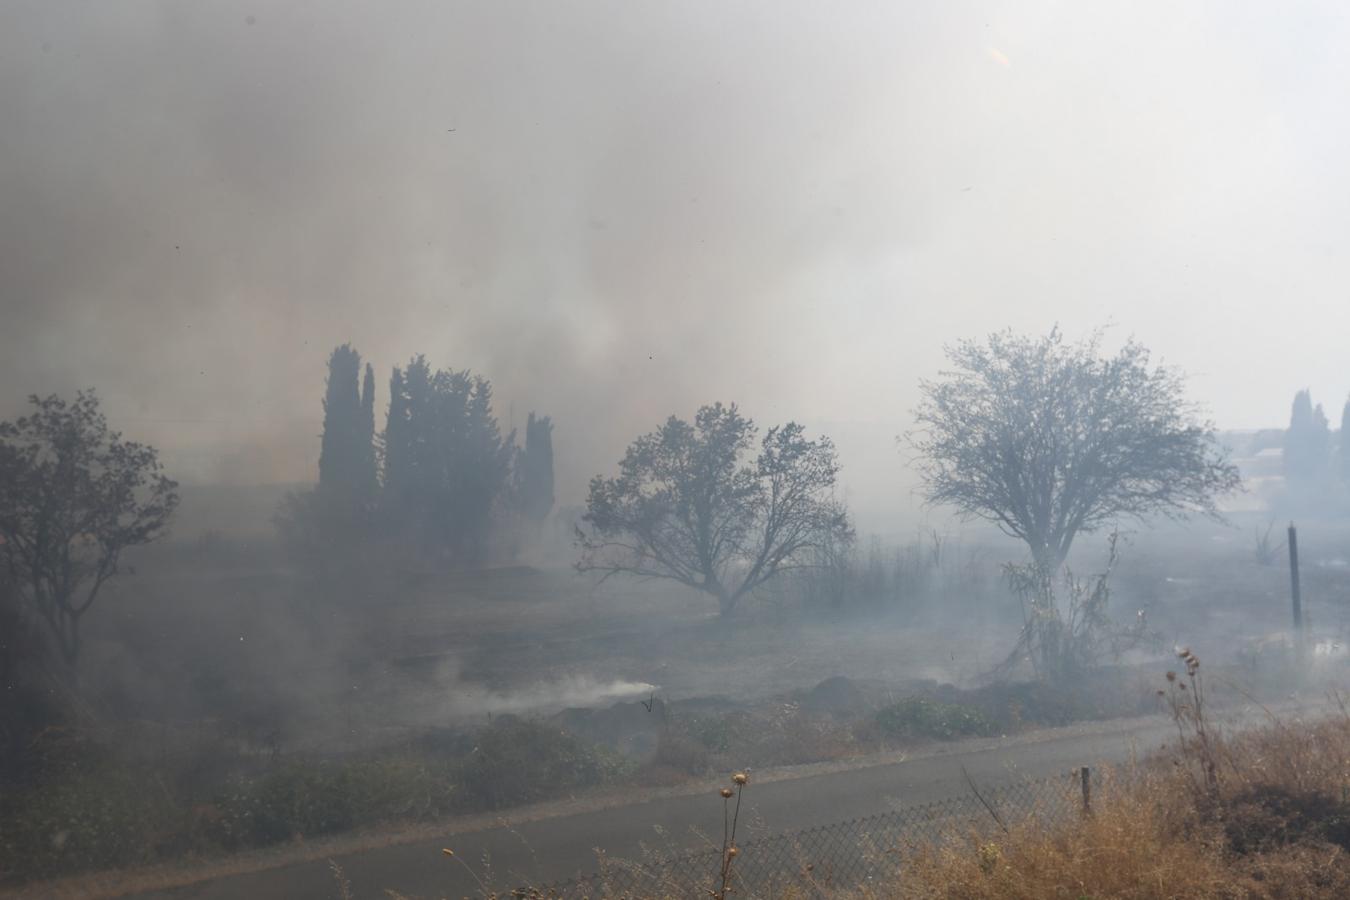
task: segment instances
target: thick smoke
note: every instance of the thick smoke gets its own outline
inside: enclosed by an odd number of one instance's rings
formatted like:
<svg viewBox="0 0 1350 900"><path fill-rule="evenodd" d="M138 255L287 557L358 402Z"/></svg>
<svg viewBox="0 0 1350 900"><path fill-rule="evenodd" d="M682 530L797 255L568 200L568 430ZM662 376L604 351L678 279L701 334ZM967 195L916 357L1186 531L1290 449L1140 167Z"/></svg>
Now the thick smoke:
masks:
<svg viewBox="0 0 1350 900"><path fill-rule="evenodd" d="M519 426L531 408L556 417L560 501L576 502L585 478L617 457L631 436L709 399L737 399L763 423L794 417L835 430L854 497L874 496L897 477L888 437L906 425L917 375L937 368L942 342L1001 326L1081 330L1108 318L1198 374L1194 388L1226 427L1264 424L1282 415L1292 385L1265 375L1278 367L1336 397L1344 327L1345 234L1346 150L1345 9L1316 3L1275 23L1229 6L1017 9L975 3L833 7L817 4L395 4L77 3L37 0L7 4L0 17L0 251L5 326L0 331L6 417L24 393L98 386L117 425L161 446L184 479L241 483L313 478L324 361L332 346L351 339L381 371L423 351L438 365L475 368L495 381L500 414ZM885 452L863 453L881 435Z"/></svg>

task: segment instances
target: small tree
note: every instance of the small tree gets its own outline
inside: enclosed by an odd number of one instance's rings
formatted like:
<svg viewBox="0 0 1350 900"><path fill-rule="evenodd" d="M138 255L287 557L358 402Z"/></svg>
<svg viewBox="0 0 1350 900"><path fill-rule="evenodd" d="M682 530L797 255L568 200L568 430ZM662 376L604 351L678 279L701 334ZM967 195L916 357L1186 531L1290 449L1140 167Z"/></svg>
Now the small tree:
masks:
<svg viewBox="0 0 1350 900"><path fill-rule="evenodd" d="M839 468L830 439L807 440L801 426L792 422L766 431L754 456L756 427L734 407L717 404L700 408L692 424L673 416L658 430L637 439L628 449L617 477L592 479L583 523L590 527L577 535L582 554L578 569L672 580L717 598L721 614L729 614L743 596L787 569L810 566L813 553L853 534L845 510L831 496Z"/></svg>
<svg viewBox="0 0 1350 900"><path fill-rule="evenodd" d="M118 573L121 554L126 548L150 542L162 535L179 500L176 483L163 475L155 448L123 440L118 432L110 431L94 391L83 391L70 404L56 396L29 397L33 412L12 422L0 422L0 556L16 588L45 621L66 662L74 666L79 654L79 625L105 582Z"/></svg>
<svg viewBox="0 0 1350 900"><path fill-rule="evenodd" d="M1065 561L1075 537L1126 518L1140 519L1156 514L1180 518L1196 513L1220 519L1215 498L1240 488L1240 476L1213 440L1213 425L1198 418L1197 409L1183 399L1183 377L1171 368L1150 365L1149 352L1133 339L1112 356L1102 354L1099 331L1080 343L1066 343L1057 329L1039 339L998 332L983 342L967 340L947 349L952 368L938 379L921 383L922 400L915 414L920 428L910 435L928 503L952 505L963 516L988 520L1010 535L1025 541L1047 579Z"/></svg>

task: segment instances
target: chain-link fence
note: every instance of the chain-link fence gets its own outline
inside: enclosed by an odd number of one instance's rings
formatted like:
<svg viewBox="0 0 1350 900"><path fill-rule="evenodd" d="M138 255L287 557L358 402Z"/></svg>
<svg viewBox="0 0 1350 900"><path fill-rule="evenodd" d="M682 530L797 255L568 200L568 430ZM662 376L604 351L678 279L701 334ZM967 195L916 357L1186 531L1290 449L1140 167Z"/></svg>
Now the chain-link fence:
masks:
<svg viewBox="0 0 1350 900"><path fill-rule="evenodd" d="M732 873L733 897L770 899L790 892L794 897L823 897L833 890L855 888L869 882L897 878L906 848L922 843L934 843L971 830L1006 827L1032 819L1053 821L1084 812L1089 802L1089 775L1085 768L1071 774L988 789L975 787L963 795L868 817L740 842ZM708 897L720 884L721 848L668 857L652 857L641 861L606 860L599 873L553 885L530 896L619 900L658 897Z"/></svg>

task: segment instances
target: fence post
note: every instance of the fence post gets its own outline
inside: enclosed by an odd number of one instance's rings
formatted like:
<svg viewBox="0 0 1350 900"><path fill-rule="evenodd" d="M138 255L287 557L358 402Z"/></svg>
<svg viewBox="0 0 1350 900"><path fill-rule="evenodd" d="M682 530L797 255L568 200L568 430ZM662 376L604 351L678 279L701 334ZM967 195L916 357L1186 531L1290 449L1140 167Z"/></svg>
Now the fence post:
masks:
<svg viewBox="0 0 1350 900"><path fill-rule="evenodd" d="M1087 766L1082 766L1079 772L1082 792L1083 811L1084 815L1091 815L1091 791L1090 768Z"/></svg>
<svg viewBox="0 0 1350 900"><path fill-rule="evenodd" d="M1288 528L1288 543L1290 567L1292 610L1292 615L1297 658L1302 662L1305 654L1305 645L1301 596L1297 535L1297 529L1292 521Z"/></svg>

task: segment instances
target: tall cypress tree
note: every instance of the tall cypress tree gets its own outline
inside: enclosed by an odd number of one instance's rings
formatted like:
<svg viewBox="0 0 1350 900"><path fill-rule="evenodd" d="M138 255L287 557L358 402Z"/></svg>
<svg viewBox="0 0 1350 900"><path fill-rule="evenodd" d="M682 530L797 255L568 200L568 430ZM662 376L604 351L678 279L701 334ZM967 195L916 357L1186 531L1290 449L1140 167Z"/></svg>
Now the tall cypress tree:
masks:
<svg viewBox="0 0 1350 900"><path fill-rule="evenodd" d="M394 366L390 381L390 396L383 441L383 453L384 487L387 493L396 497L402 494L409 482L409 478L408 397L402 370Z"/></svg>
<svg viewBox="0 0 1350 900"><path fill-rule="evenodd" d="M365 367L362 388L358 438L359 462L358 482L361 493L367 497L372 496L378 484L374 439L375 435L375 416L374 407L375 379L372 367L368 362Z"/></svg>
<svg viewBox="0 0 1350 900"><path fill-rule="evenodd" d="M1306 476L1308 457L1308 435L1312 426L1312 407L1310 391L1306 389L1296 393L1292 406L1289 426L1285 434L1283 458L1283 467L1286 480L1291 481L1301 480Z"/></svg>
<svg viewBox="0 0 1350 900"><path fill-rule="evenodd" d="M1339 444L1340 468L1343 479L1350 483L1350 399L1347 400L1343 408L1339 437Z"/></svg>
<svg viewBox="0 0 1350 900"><path fill-rule="evenodd" d="M1325 477L1330 459L1330 434L1329 423L1321 404L1313 406L1310 391L1306 389L1297 393L1291 411L1290 426L1285 435L1284 450L1284 471L1287 482L1310 485Z"/></svg>
<svg viewBox="0 0 1350 900"><path fill-rule="evenodd" d="M361 447L361 399L358 384L361 370L359 353L349 344L344 344L333 351L329 359L326 392L323 404L324 416L319 465L319 485L324 491L350 493L359 485L362 454Z"/></svg>
<svg viewBox="0 0 1350 900"><path fill-rule="evenodd" d="M1313 410L1312 425L1308 439L1309 475L1312 480L1325 479L1331 462L1331 436L1328 418L1321 404L1317 404Z"/></svg>
<svg viewBox="0 0 1350 900"><path fill-rule="evenodd" d="M537 416L531 411L527 418L524 447L517 461L518 488L521 511L527 520L536 529L541 525L551 511L555 500L554 495L553 453L551 439L553 425L549 416Z"/></svg>
<svg viewBox="0 0 1350 900"><path fill-rule="evenodd" d="M371 524L368 517L376 485L373 437L373 377L367 365L364 389L361 383L362 366L359 353L348 343L334 349L329 356L319 463L319 485L314 491L293 492L284 499L275 520L286 543L305 560L324 569L334 560L350 559Z"/></svg>

